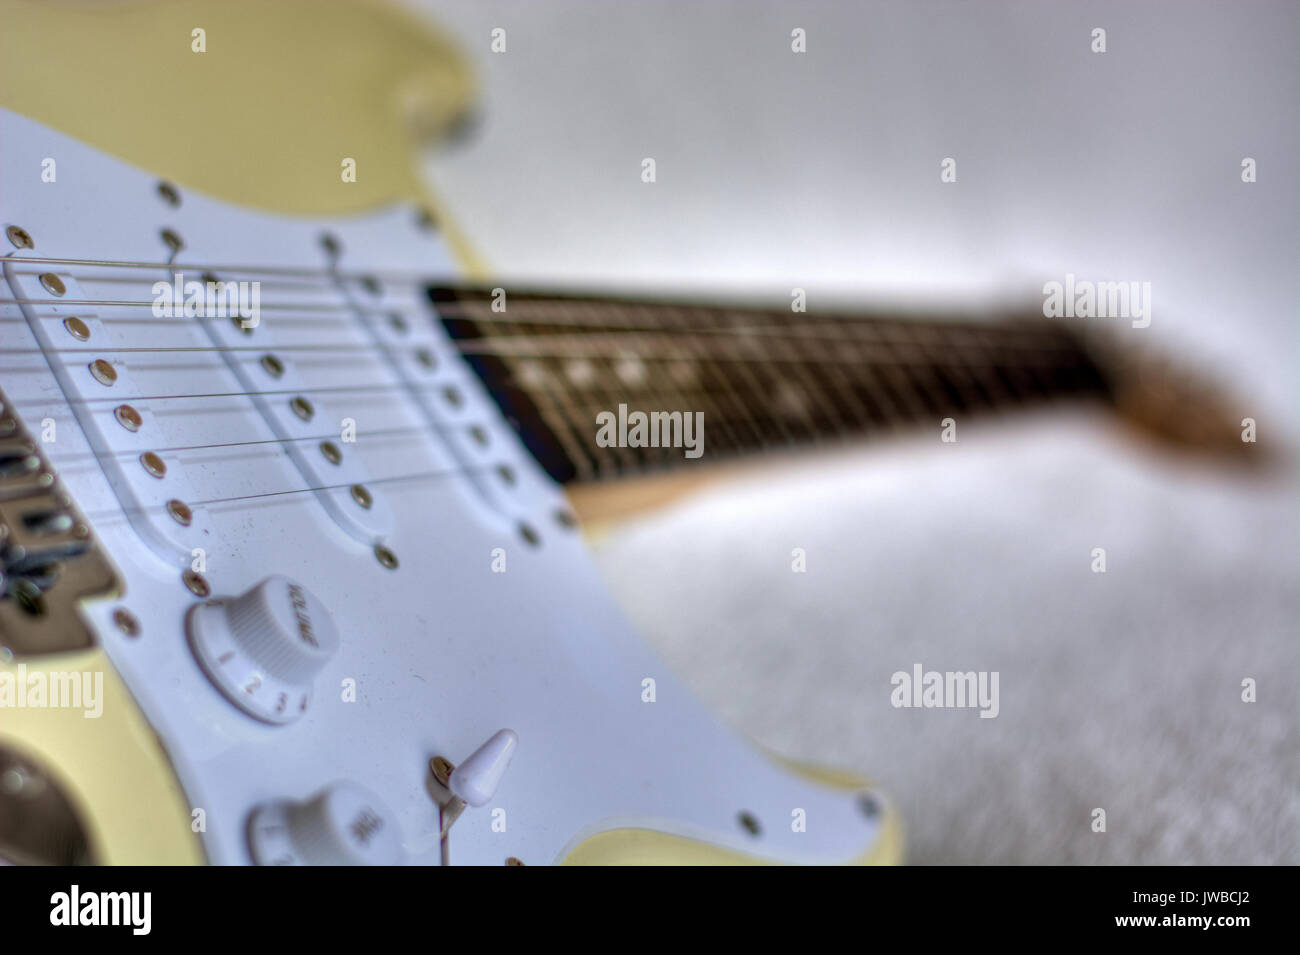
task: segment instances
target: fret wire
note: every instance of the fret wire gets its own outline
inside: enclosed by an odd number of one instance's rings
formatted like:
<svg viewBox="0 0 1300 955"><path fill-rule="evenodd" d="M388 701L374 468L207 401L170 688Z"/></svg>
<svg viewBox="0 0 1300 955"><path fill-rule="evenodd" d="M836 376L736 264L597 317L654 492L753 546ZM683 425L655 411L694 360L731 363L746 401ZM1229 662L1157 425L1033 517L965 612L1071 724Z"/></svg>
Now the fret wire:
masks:
<svg viewBox="0 0 1300 955"><path fill-rule="evenodd" d="M763 436L757 427L745 425L742 415L726 412L725 402L730 401L734 409L744 406L733 382L729 381L725 372L718 366L718 388L708 395L712 398L713 408L709 407L707 400L698 402L692 401L690 405L683 406L683 410L688 413L700 412L704 417L706 431L713 423L714 444L720 443L724 450L730 447L736 449L745 448L747 439L752 446L763 446ZM636 316L644 313L648 307L643 305L634 310L625 310L622 315L622 321L630 324ZM681 313L675 309L670 309L666 318L670 326L681 323ZM692 393L674 382L674 387L678 394L684 395ZM741 432L743 428L753 436L748 440Z"/></svg>
<svg viewBox="0 0 1300 955"><path fill-rule="evenodd" d="M706 368L712 364L711 373L719 384L718 393L712 395L712 409L707 400L699 410L705 413L707 421L712 417L723 421L721 436L724 449L728 444L735 448L741 448L745 446L738 432L727 419L739 416L734 414L729 414L724 410L729 398L735 398L735 390L729 386L727 376L720 363L711 360L713 356L705 360ZM674 307L670 307L664 311L665 321L670 329L679 330L685 325L680 309ZM639 316L644 315L654 307L642 305L636 308L634 314ZM699 350L695 349L696 359L700 360Z"/></svg>
<svg viewBox="0 0 1300 955"><path fill-rule="evenodd" d="M796 338L790 340L788 347L794 360L794 367L809 387L805 388L815 409L820 404L827 424L841 435L845 433L845 423L830 395L830 389L823 378L819 378L810 366L804 345L804 340ZM809 417L817 428L817 421L809 414ZM827 367L836 367L832 364Z"/></svg>
<svg viewBox="0 0 1300 955"><path fill-rule="evenodd" d="M926 355L930 358L931 366L936 369L934 376L940 387L955 394L958 405L952 409L954 413L984 405L992 405L969 363L965 352L961 348L945 347L941 336L936 335L932 329L917 331L917 338ZM936 348L943 354L950 353L957 357L957 361L942 363L935 359ZM945 372L952 372L959 380L955 383ZM955 399L949 394L949 401Z"/></svg>
<svg viewBox="0 0 1300 955"><path fill-rule="evenodd" d="M570 399L570 391L566 385L559 393L558 400L551 401L548 415L552 436L565 436L561 441L567 448L566 453L576 468L580 461L589 477L599 475L602 469L602 460L589 448L586 433L578 419L577 410ZM515 363L502 361L503 365L509 374L515 374ZM558 376L565 370L560 367L560 359L556 357L553 375ZM508 328L514 329L513 316L509 312L509 305L507 301L507 313L510 317ZM484 301L482 302L484 314L493 315ZM475 320L475 327L480 328L479 322ZM560 382L566 379L556 377Z"/></svg>
<svg viewBox="0 0 1300 955"><path fill-rule="evenodd" d="M839 399L848 410L858 429L867 430L873 426L871 416L852 387L852 383L843 366L838 364L824 365L826 375L834 381L829 383L830 400L835 401L835 394L839 394Z"/></svg>
<svg viewBox="0 0 1300 955"><path fill-rule="evenodd" d="M621 471L625 462L625 456L620 448L598 448L595 443L595 422L593 417L589 425L582 420L582 405L577 399L577 385L572 379L571 366L565 364L561 355L552 359L551 377L559 383L558 400L552 402L552 415L559 420L570 448L576 448L581 460L585 461L592 477L606 476L611 460L616 472Z"/></svg>
<svg viewBox="0 0 1300 955"><path fill-rule="evenodd" d="M733 392L745 410L770 408L771 384L763 381L757 373L760 366L748 361L730 362L725 367L734 375ZM750 335L736 332L736 310L718 307L709 309L709 313L717 329L722 330L731 337L723 340L738 352L749 349ZM783 441L793 440L786 416L772 414L769 409L766 414L767 426L753 424L748 426L754 432L759 448L770 445L770 429L777 425ZM800 410L811 423L812 416L805 407ZM764 420L751 414L742 416L742 421L750 419ZM688 323L687 311L682 312L683 323Z"/></svg>
<svg viewBox="0 0 1300 955"><path fill-rule="evenodd" d="M639 351L644 348L643 337L638 331L627 331L624 336L630 344L629 353L619 357L611 369L612 375L611 382L618 382L619 392L612 397L619 397L634 410L641 402L631 396L631 390L637 388L648 397L649 408L666 410L675 406L675 399L667 397L660 387L662 378L653 374L639 356ZM635 385L626 382L618 371L618 366L629 360L636 360L643 376ZM642 460L669 457L669 449L640 449L639 454ZM628 327L630 316L623 307L617 306L613 311L620 326ZM598 307L593 305L588 307L594 312ZM683 409L683 414L692 413ZM616 411L612 406L609 410Z"/></svg>
<svg viewBox="0 0 1300 955"><path fill-rule="evenodd" d="M594 361L595 378L593 384L584 388L575 384L575 389L569 398L570 403L581 411L584 407L577 398L580 393L599 390L604 397L595 410L617 413L617 402L611 386L616 379L616 373L608 356L598 356L587 361ZM633 470L644 463L645 455L641 450L617 444L600 449L595 443L596 425L594 415L588 414L587 438L593 449L593 454L599 457L602 451L605 456L616 460L620 473L626 469ZM605 385L602 389L599 368L602 361L606 364ZM584 302L579 308L583 311L595 311L596 306ZM617 306L613 311L617 316Z"/></svg>
<svg viewBox="0 0 1300 955"><path fill-rule="evenodd" d="M757 367L747 362L742 362L733 366L737 374L744 377L753 395L753 401L761 407L771 392L770 386L761 381L757 372ZM768 413L769 427L774 428L779 436L779 443L789 446L795 439L784 415ZM750 350L752 346L752 337L742 332L739 336L729 340L737 343L739 348ZM764 429L760 428L760 443L765 447L768 443L768 437Z"/></svg>

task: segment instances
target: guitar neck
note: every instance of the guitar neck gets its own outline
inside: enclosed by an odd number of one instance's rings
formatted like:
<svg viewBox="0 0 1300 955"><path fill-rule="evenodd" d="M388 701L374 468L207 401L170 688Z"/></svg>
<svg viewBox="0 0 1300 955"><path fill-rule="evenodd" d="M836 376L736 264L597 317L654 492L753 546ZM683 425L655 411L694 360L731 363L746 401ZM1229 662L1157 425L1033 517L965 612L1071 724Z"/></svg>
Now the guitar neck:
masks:
<svg viewBox="0 0 1300 955"><path fill-rule="evenodd" d="M745 454L871 436L922 423L938 428L942 420L1064 397L1107 396L1106 380L1080 340L1065 327L1027 313L979 316L884 313L817 315L787 311L659 303L624 299L510 292L503 298L486 289L442 286L429 290L446 329L539 462L560 483L595 481ZM693 415L707 436L698 455L681 446L645 446L635 435L637 412ZM615 421L619 441L601 440L601 423Z"/></svg>

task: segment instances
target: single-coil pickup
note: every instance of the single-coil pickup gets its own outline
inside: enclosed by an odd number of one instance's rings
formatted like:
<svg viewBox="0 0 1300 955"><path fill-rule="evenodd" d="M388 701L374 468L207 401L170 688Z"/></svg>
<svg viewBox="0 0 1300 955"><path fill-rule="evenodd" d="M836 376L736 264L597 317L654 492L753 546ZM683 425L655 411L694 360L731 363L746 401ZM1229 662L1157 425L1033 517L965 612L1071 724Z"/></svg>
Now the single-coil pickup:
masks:
<svg viewBox="0 0 1300 955"><path fill-rule="evenodd" d="M278 350L273 332L274 318L234 314L223 319L199 318L202 327L285 450L286 455L300 473L306 490L310 489L340 528L357 540L372 547L391 535L394 524L392 509L381 487L375 485L354 445L344 438L343 418L333 413L317 389L312 389L289 356L290 349Z"/></svg>
<svg viewBox="0 0 1300 955"><path fill-rule="evenodd" d="M132 527L157 555L173 566L190 567L196 550L205 547L210 525L205 509L188 504L189 488L181 462L163 450L167 444L147 401L141 401L128 364L108 346L110 336L92 307L62 303L89 301L71 273L43 271L37 263L25 265L19 256L4 258L4 273L67 403ZM22 458L0 458L0 469L22 469ZM96 355L94 346L104 343L103 355Z"/></svg>

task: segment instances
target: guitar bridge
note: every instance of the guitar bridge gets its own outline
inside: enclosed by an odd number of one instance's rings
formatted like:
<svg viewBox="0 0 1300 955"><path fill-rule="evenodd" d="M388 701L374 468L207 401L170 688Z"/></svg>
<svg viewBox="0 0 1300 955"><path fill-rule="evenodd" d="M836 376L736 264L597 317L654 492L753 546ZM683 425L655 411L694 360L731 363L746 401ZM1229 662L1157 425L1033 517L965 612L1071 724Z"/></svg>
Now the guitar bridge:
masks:
<svg viewBox="0 0 1300 955"><path fill-rule="evenodd" d="M0 392L0 648L19 656L87 649L95 643L92 632L78 612L77 605L84 598L120 593L122 589L118 574L33 439Z"/></svg>

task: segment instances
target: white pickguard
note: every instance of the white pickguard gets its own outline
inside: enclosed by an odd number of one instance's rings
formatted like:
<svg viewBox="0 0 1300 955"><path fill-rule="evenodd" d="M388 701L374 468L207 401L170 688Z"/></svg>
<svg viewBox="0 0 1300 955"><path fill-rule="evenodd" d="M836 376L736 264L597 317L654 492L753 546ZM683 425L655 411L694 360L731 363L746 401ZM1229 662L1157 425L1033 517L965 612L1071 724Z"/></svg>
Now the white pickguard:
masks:
<svg viewBox="0 0 1300 955"><path fill-rule="evenodd" d="M383 299L373 316L390 350L407 356L418 344L436 353L436 369L421 379L436 428L380 354L358 311L324 278L287 278L226 270L222 278L262 280L262 324L248 342L275 341L302 387L320 395L319 432L338 432L343 417L356 419L357 441L341 446L365 470L394 520L383 541L401 561L396 571L380 566L369 545L335 521L316 492L264 495L310 487L251 397L175 398L247 392L196 318L155 318L147 306L94 306L103 328L90 342L119 349L174 347L200 350L104 353L126 372L112 397L146 400L167 470L167 496L200 503L207 576L216 595L240 594L272 573L296 578L325 603L342 636L342 649L316 681L314 705L299 722L279 727L257 722L227 702L200 670L185 641L183 617L198 601L180 581L181 563L145 542L125 516L18 304L0 303L0 384L33 434L53 418L58 438L42 448L127 581L125 597L84 608L103 645L163 741L191 803L207 812L205 849L215 864L248 864L245 822L254 806L278 798L304 799L334 780L354 780L380 795L394 815L409 862L438 863L437 810L425 787L431 756L460 760L502 726L518 732L520 746L490 806L468 810L451 831L451 855L456 863L553 862L596 831L625 826L651 827L778 860L837 862L859 857L879 837L878 823L860 813L853 796L808 784L760 755L715 722L643 647L601 585L577 533L554 519L566 500L526 453L443 332L413 275L446 280L457 273L444 244L406 209L330 223L254 215L185 191L179 209L161 200L156 179L15 114L0 110L0 223L26 228L36 243L29 253L7 247L10 275L67 272L88 300L153 302L152 283L222 264L320 270L329 264L319 236L328 229L342 242L341 271L379 275ZM173 229L185 243L171 270L94 265L20 265L23 256L163 264L170 255L159 234ZM139 618L142 634L129 640L109 620L118 605ZM260 372L257 350L235 353L253 382ZM754 814L763 830L753 837L736 823L741 810ZM57 182L41 181L43 158L57 158ZM494 547L506 550L507 572L492 572ZM54 356L82 370L93 353ZM657 681L656 703L641 701L646 677ZM795 808L807 812L807 832L791 831ZM493 808L506 810L506 832L492 831ZM537 530L540 547L521 539L520 521ZM355 679L357 702L343 702L341 686ZM397 332L385 313L401 313L408 331ZM485 448L469 438L475 424L488 434ZM446 386L464 396L458 409L445 399ZM114 404L101 401L85 407L108 416ZM348 292L364 303L369 293L351 281ZM511 486L495 470L501 464L517 475ZM294 351L302 345L347 347Z"/></svg>

